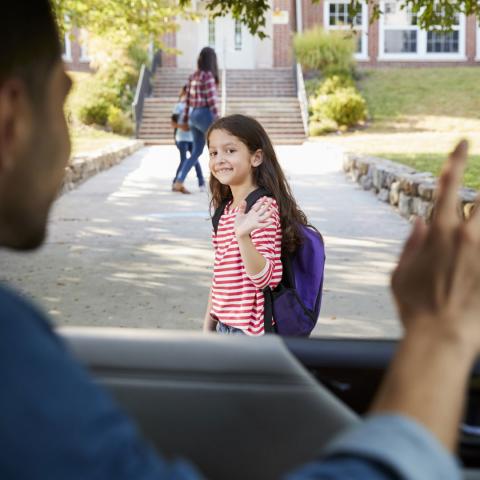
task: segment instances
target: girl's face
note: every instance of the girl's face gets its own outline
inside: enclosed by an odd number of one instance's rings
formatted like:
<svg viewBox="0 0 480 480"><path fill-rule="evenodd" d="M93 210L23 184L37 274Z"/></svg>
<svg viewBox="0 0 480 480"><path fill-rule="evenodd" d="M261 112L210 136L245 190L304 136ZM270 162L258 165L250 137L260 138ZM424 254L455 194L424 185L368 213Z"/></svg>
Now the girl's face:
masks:
<svg viewBox="0 0 480 480"><path fill-rule="evenodd" d="M253 172L252 168L262 164L262 151L258 150L252 154L244 143L238 138L224 130L216 129L211 132L209 138L209 167L214 177L222 184L232 186L249 186L253 184Z"/></svg>

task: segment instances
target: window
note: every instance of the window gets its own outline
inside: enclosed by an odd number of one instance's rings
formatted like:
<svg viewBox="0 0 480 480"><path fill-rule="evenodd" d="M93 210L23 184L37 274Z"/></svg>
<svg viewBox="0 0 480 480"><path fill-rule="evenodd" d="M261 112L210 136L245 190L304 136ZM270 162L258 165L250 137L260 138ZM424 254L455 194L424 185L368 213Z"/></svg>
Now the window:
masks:
<svg viewBox="0 0 480 480"><path fill-rule="evenodd" d="M479 19L477 24L476 35L476 55L475 59L480 61L480 19Z"/></svg>
<svg viewBox="0 0 480 480"><path fill-rule="evenodd" d="M368 59L368 9L367 3L362 3L362 11L352 21L348 11L349 2L344 0L333 0L324 2L324 29L335 29L348 31L352 31L353 24L353 32L357 37L357 43L356 58L365 60Z"/></svg>
<svg viewBox="0 0 480 480"><path fill-rule="evenodd" d="M215 19L209 19L208 22L208 44L211 48L215 48Z"/></svg>
<svg viewBox="0 0 480 480"><path fill-rule="evenodd" d="M242 26L240 21L239 20L235 20L235 27L234 40L235 50L237 50L237 51L242 49Z"/></svg>
<svg viewBox="0 0 480 480"><path fill-rule="evenodd" d="M71 47L71 41L70 37L71 33L70 32L66 32L63 38L62 47L62 57L63 61L67 62L71 62L72 60Z"/></svg>
<svg viewBox="0 0 480 480"><path fill-rule="evenodd" d="M89 51L89 39L88 32L84 30L81 30L80 35L80 45L81 49L80 60L82 62L90 62Z"/></svg>
<svg viewBox="0 0 480 480"><path fill-rule="evenodd" d="M382 2L381 7L384 13L380 21L380 52L379 59L430 60L438 60L461 59L465 54L465 21L464 16L458 15L452 31L444 32L433 29L429 31L420 29L417 22L417 16L408 8L400 8L401 4L397 1Z"/></svg>

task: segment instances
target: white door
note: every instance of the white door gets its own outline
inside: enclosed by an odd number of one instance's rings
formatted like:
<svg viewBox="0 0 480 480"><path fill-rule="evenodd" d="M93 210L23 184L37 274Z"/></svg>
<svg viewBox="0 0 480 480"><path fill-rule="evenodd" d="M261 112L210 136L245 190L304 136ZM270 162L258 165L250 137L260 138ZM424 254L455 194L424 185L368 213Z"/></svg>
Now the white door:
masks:
<svg viewBox="0 0 480 480"><path fill-rule="evenodd" d="M219 63L219 68L226 66L227 69L252 69L255 67L254 38L249 32L247 28L237 20L235 20L229 16L206 21L207 32L208 36L208 44L216 50Z"/></svg>

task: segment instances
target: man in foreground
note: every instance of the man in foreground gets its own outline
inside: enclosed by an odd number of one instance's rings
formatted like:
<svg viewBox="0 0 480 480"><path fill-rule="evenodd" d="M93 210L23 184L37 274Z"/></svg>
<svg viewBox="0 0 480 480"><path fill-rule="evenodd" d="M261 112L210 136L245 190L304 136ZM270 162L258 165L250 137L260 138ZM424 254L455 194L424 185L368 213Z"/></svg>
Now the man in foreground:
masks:
<svg viewBox="0 0 480 480"><path fill-rule="evenodd" d="M441 178L435 219L429 228L417 221L393 277L393 289L406 332L368 419L333 442L323 458L291 475L292 479L320 478L419 479L459 479L459 472L451 452L455 449L469 371L480 350L480 215L477 211L467 223L460 222L456 212L456 193L465 163L467 147L463 141L451 155ZM0 394L0 479L199 479L201 474L185 462L166 463L145 444L131 422L114 404L107 393L97 386L66 350L42 313L8 289L0 286L0 368L2 383ZM62 65L60 44L48 0L32 2L11 2L0 17L0 245L18 250L34 249L43 242L49 209L60 187L70 150L63 106L70 84Z"/></svg>

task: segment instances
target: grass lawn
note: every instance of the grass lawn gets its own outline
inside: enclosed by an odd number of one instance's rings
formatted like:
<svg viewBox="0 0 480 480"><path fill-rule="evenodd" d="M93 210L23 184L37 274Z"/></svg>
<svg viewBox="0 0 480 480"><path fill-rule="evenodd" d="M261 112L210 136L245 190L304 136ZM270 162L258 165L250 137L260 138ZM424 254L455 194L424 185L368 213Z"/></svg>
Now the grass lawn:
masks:
<svg viewBox="0 0 480 480"><path fill-rule="evenodd" d="M72 143L72 156L78 155L82 153L87 153L107 147L115 143L124 142L130 139L128 137L122 136L91 127L80 125L82 126L75 126L71 127L70 131Z"/></svg>
<svg viewBox="0 0 480 480"><path fill-rule="evenodd" d="M358 86L367 101L370 117L370 121L367 128L356 132L326 136L321 139L341 145L350 151L381 156L409 165L422 171L430 171L436 175L446 153L451 150L459 139L466 138L470 141L471 160L465 179L465 185L480 189L480 69L476 67L445 67L443 68L389 68L362 71Z"/></svg>
<svg viewBox="0 0 480 480"><path fill-rule="evenodd" d="M93 151L107 147L112 144L128 140L128 137L115 134L99 129L81 124L78 120L78 112L84 101L85 91L85 85L91 74L80 72L68 72L73 81L72 89L67 99L65 108L68 117L72 119L70 129L72 144L72 156Z"/></svg>

